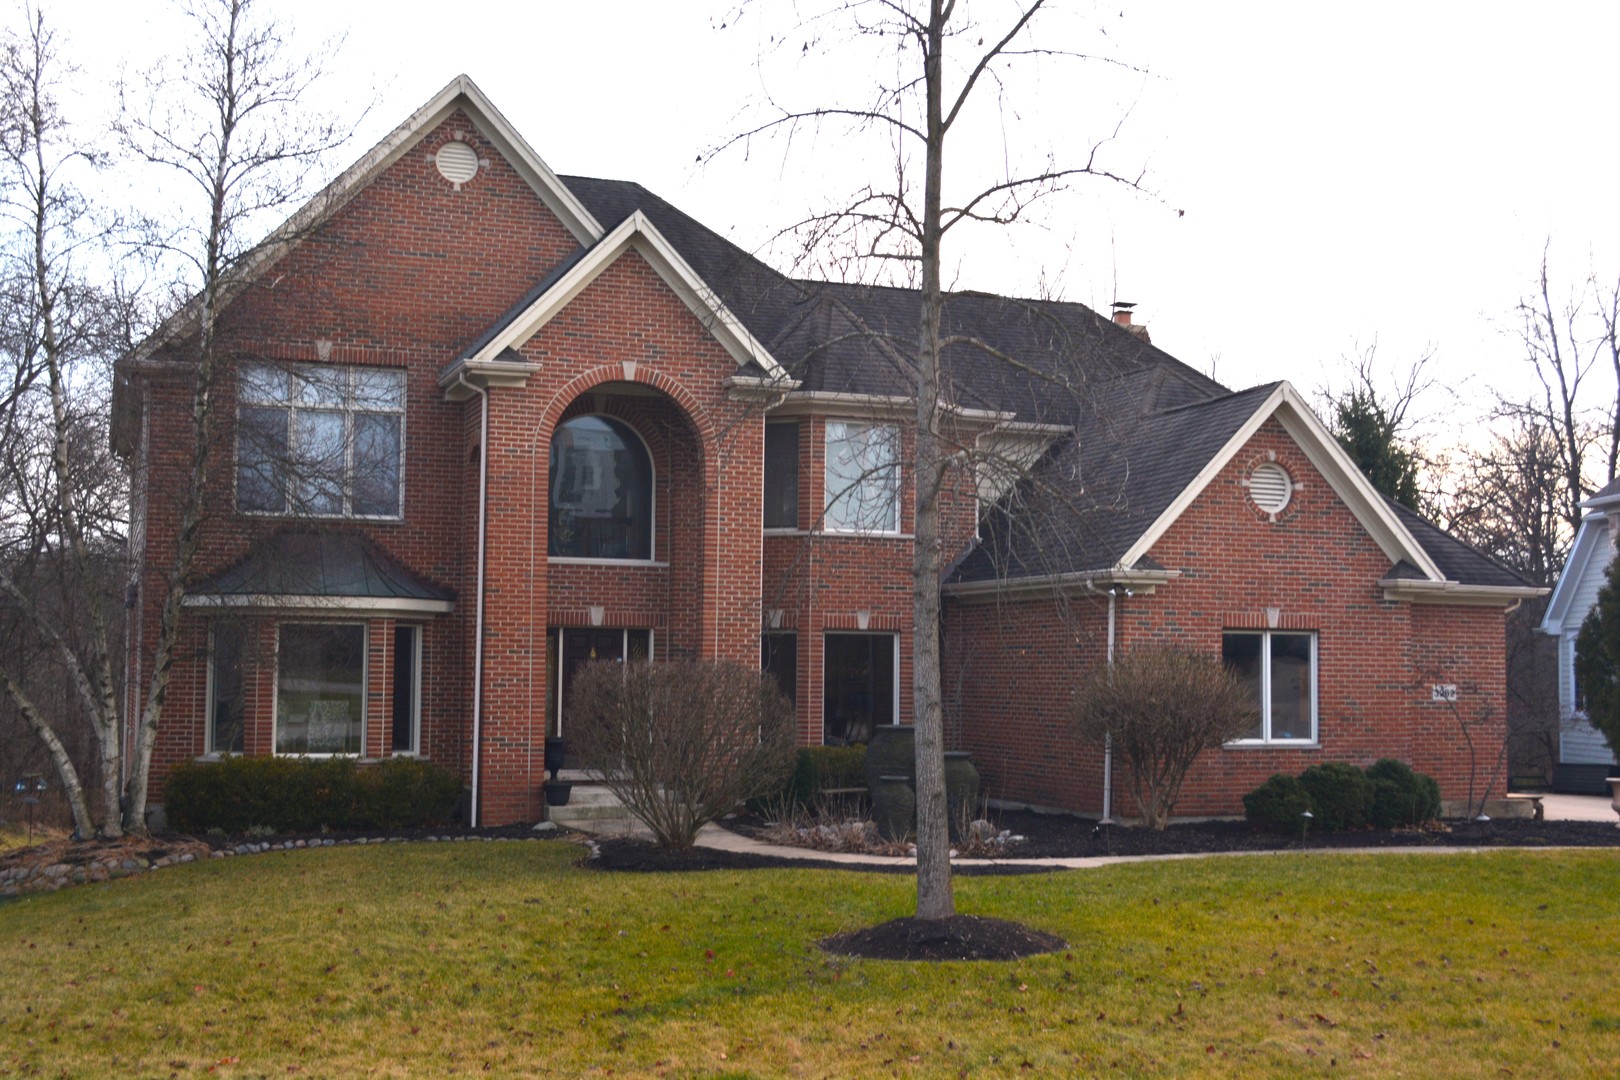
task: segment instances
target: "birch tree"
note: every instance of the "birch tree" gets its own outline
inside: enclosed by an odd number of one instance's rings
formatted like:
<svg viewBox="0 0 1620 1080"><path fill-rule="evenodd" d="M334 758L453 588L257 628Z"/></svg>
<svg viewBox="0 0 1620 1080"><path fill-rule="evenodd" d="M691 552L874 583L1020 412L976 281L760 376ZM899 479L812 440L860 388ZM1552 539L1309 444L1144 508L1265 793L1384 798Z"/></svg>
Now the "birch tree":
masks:
<svg viewBox="0 0 1620 1080"><path fill-rule="evenodd" d="M128 827L144 830L153 749L166 704L184 602L205 524L213 510L208 498L219 421L216 389L234 356L222 320L227 305L243 288L247 268L273 255L288 238L285 231L259 241L254 232L282 214L309 189L309 180L328 152L346 140L349 129L311 106L326 54L304 54L291 47L286 31L257 0L201 0L189 10L196 35L187 54L154 67L138 85L125 86L117 131L127 153L178 184L187 197L176 214L146 221L145 244L162 263L179 267L179 288L191 298L137 350L136 360L165 349L188 366L190 396L188 461L174 491L147 495L174 499L177 525L172 549L161 554L159 621L155 649L132 734L126 798Z"/></svg>
<svg viewBox="0 0 1620 1080"><path fill-rule="evenodd" d="M11 610L15 637L0 666L0 691L46 750L80 835L119 835L121 765L117 665L121 647L117 609L104 601L117 596L126 494L107 447L105 419L110 382L106 360L120 344L123 308L115 291L92 280L106 224L97 222L79 183L106 158L68 122L58 99L68 70L59 59L55 34L35 11L20 34L8 34L0 48L0 165L4 173L3 213L8 229L3 275L3 350L8 380L0 418L0 597ZM69 750L78 723L89 724L98 753L96 774L85 778ZM49 683L63 679L70 690L64 699Z"/></svg>

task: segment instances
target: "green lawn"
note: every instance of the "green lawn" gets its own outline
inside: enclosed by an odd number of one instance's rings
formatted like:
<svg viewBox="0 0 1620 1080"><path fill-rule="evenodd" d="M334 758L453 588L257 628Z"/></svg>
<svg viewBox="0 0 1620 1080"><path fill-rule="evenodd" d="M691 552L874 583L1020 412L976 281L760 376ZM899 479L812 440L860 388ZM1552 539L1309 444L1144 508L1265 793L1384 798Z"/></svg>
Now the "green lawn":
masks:
<svg viewBox="0 0 1620 1080"><path fill-rule="evenodd" d="M0 905L0 1076L304 1076L579 1073L698 1075L1049 1075L1082 1071L1132 1075L1607 1076L1619 1074L1620 854L1610 851L1382 857L1314 855L1173 861L1049 875L958 880L960 909L1021 920L1071 941L1070 951L1015 963L927 965L830 959L813 945L818 937L908 912L908 877L788 870L662 876L605 874L574 868L579 849L555 842L348 847L209 862Z"/></svg>

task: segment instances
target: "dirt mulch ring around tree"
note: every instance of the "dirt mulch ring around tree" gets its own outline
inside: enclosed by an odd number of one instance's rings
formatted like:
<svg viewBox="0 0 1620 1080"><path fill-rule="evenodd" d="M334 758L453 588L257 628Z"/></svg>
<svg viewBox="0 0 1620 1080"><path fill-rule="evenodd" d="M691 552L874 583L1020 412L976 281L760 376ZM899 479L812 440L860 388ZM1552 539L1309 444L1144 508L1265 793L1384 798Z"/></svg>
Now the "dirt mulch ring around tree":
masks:
<svg viewBox="0 0 1620 1080"><path fill-rule="evenodd" d="M819 943L827 952L863 958L914 961L976 960L1010 960L1062 950L1067 946L1061 938L1005 920L967 915L957 915L942 919L898 918L875 926L839 934L824 939Z"/></svg>

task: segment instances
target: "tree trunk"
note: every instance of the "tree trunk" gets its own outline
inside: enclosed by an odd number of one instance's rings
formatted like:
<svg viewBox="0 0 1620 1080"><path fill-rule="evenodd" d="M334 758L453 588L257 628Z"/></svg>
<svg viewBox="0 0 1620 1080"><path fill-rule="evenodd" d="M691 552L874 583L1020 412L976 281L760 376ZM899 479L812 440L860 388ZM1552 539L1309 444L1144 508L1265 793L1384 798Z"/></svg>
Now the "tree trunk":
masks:
<svg viewBox="0 0 1620 1080"><path fill-rule="evenodd" d="M60 784L68 800L75 824L75 832L80 837L87 838L95 834L95 825L86 800L83 786L66 748L56 733L40 714L23 691L4 671L0 669L0 684L22 716L46 748L55 766Z"/></svg>
<svg viewBox="0 0 1620 1080"><path fill-rule="evenodd" d="M945 131L942 112L942 56L944 12L941 0L931 0L925 68L927 123L925 194L921 252L922 285L916 381L913 595L913 701L915 738L917 814L917 918L945 918L955 914L951 875L944 762L940 651L940 546L938 501L945 466L939 449L941 288L940 275L942 161Z"/></svg>

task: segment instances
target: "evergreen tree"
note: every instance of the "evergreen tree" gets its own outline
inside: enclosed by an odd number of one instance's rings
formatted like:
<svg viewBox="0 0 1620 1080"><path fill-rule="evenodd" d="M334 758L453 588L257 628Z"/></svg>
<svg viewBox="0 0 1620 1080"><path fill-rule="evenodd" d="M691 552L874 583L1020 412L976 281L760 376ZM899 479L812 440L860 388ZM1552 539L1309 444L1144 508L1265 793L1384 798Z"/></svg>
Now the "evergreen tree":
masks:
<svg viewBox="0 0 1620 1080"><path fill-rule="evenodd" d="M1357 387L1334 402L1333 430L1340 444L1381 493L1414 510L1419 507L1418 457L1398 439L1397 429L1399 421L1390 414L1374 393L1363 387Z"/></svg>

